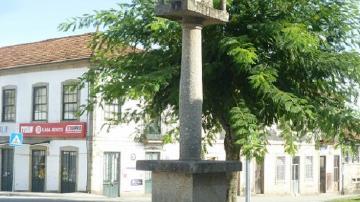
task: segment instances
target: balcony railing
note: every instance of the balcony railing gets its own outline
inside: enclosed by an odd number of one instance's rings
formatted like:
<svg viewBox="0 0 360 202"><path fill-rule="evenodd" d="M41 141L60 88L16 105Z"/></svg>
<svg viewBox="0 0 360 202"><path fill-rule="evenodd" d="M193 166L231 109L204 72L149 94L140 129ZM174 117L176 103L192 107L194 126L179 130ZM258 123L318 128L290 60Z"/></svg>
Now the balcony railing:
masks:
<svg viewBox="0 0 360 202"><path fill-rule="evenodd" d="M150 123L145 126L144 131L144 144L152 144L150 143L157 144L162 143L162 139L161 130L160 124L156 123Z"/></svg>

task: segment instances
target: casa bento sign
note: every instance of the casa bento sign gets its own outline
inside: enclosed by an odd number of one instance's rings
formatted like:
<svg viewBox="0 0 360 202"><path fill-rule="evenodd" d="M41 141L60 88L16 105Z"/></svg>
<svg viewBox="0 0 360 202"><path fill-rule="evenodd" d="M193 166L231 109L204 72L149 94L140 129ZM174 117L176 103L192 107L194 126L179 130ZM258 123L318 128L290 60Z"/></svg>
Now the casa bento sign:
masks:
<svg viewBox="0 0 360 202"><path fill-rule="evenodd" d="M19 132L23 133L24 137L43 137L64 138L85 138L86 136L86 123L84 122L63 122L59 123L24 123L20 124L19 128L20 130Z"/></svg>

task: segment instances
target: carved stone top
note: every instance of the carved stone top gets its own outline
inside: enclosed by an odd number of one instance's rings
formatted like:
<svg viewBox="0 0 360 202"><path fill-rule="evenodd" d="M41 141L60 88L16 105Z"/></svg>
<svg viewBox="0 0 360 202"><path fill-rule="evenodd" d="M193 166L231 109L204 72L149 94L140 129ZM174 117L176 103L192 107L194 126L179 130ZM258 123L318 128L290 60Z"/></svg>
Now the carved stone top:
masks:
<svg viewBox="0 0 360 202"><path fill-rule="evenodd" d="M218 24L228 22L229 15L223 5L221 10L213 8L213 4L212 0L159 0L159 1L156 7L156 14L157 16L165 18L176 21L180 21L185 18L190 19L196 19L204 25L214 24ZM226 0L221 0L224 1Z"/></svg>

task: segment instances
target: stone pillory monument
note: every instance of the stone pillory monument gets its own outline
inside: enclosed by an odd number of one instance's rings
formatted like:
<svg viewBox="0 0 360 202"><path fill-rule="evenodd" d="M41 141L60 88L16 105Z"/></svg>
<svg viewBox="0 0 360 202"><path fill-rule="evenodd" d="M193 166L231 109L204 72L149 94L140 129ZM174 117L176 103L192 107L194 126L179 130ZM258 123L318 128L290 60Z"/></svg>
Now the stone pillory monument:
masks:
<svg viewBox="0 0 360 202"><path fill-rule="evenodd" d="M167 18L182 23L182 55L181 68L180 91L179 99L180 103L179 114L180 112L180 159L172 161L154 161L150 160L137 162L137 169L152 171L153 186L152 191L152 202L225 202L228 186L226 178L227 173L241 170L241 163L229 161L203 161L200 156L201 152L201 140L202 130L201 126L202 114L203 93L202 82L202 28L207 25L225 23L228 21L229 16L226 10L226 0L222 0L220 10L214 8L212 0L160 0L156 7L156 14L161 17Z"/></svg>

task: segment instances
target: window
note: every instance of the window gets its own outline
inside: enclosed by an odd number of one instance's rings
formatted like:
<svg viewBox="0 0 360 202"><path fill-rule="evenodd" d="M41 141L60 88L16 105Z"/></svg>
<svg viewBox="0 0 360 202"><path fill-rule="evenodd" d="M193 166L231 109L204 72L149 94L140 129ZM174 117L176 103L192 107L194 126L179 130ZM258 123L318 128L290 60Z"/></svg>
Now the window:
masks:
<svg viewBox="0 0 360 202"><path fill-rule="evenodd" d="M350 163L351 162L351 158L348 151L347 153L346 151L345 156L345 163Z"/></svg>
<svg viewBox="0 0 360 202"><path fill-rule="evenodd" d="M77 120L78 116L77 115L79 107L79 91L75 84L67 84L63 85L63 92L62 111L63 111L62 115L62 119L65 120Z"/></svg>
<svg viewBox="0 0 360 202"><path fill-rule="evenodd" d="M311 156L306 156L305 161L305 178L308 179L313 179L313 157Z"/></svg>
<svg viewBox="0 0 360 202"><path fill-rule="evenodd" d="M145 123L144 134L146 135L146 139L149 140L160 140L162 139L161 132L161 118L162 117L158 116L154 118L149 117L145 117Z"/></svg>
<svg viewBox="0 0 360 202"><path fill-rule="evenodd" d="M33 121L45 121L47 120L48 110L48 103L47 87L45 86L36 86L38 87L34 87L33 92Z"/></svg>
<svg viewBox="0 0 360 202"><path fill-rule="evenodd" d="M360 147L359 147L357 152L353 153L352 158L352 163L360 163L360 150L359 152Z"/></svg>
<svg viewBox="0 0 360 202"><path fill-rule="evenodd" d="M344 155L344 162L349 164L352 163L360 163L360 147L359 145L358 150L357 152L345 152Z"/></svg>
<svg viewBox="0 0 360 202"><path fill-rule="evenodd" d="M15 122L16 118L16 90L14 89L4 89L3 92L3 97L2 117L2 121L5 122Z"/></svg>
<svg viewBox="0 0 360 202"><path fill-rule="evenodd" d="M121 105L118 99L117 99L113 101L105 104L105 110L104 108L105 114L105 120L112 121L118 121L120 119L121 111Z"/></svg>
<svg viewBox="0 0 360 202"><path fill-rule="evenodd" d="M145 133L150 134L160 134L161 132L161 124L160 117L156 117L158 118L155 118L146 122L145 131Z"/></svg>
<svg viewBox="0 0 360 202"><path fill-rule="evenodd" d="M276 160L276 182L281 182L285 181L285 157L283 156L279 157L277 157Z"/></svg>

